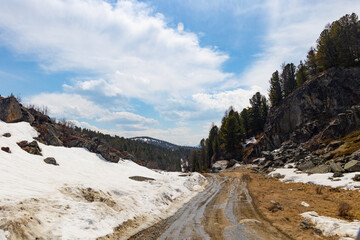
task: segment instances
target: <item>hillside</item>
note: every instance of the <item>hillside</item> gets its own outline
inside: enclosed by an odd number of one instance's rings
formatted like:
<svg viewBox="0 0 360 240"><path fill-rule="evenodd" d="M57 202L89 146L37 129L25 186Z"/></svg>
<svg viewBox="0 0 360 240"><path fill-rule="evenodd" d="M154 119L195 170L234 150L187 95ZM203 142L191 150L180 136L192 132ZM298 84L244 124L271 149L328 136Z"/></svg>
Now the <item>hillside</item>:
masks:
<svg viewBox="0 0 360 240"><path fill-rule="evenodd" d="M175 150L183 149L187 149L191 150L192 149L196 149L195 147L183 146L181 146L174 144L161 140L150 137L144 136L139 136L141 137L137 137L129 138L132 140L145 142L146 143L155 145Z"/></svg>
<svg viewBox="0 0 360 240"><path fill-rule="evenodd" d="M72 147L86 147L90 152L99 153L107 160L111 162L117 162L121 159L131 159L138 163L147 167L173 171L180 170L180 158L187 159L190 152L188 148L176 147L178 148L170 148L163 144L159 145L150 145L144 142L106 134L87 129L83 129L75 126L69 121L57 121L52 119L39 109L33 106L27 108L17 101L15 97L11 96L6 98L0 97L0 120L10 123L24 121L29 122L40 133L38 140L43 143L48 145ZM169 146L176 146L169 143L165 143Z"/></svg>

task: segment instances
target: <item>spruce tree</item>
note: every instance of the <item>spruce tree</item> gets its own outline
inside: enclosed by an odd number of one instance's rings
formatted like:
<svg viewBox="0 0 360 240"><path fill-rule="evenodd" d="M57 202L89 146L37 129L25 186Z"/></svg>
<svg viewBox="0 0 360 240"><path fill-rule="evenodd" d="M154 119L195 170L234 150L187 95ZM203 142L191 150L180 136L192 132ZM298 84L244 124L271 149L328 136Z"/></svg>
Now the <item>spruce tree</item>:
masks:
<svg viewBox="0 0 360 240"><path fill-rule="evenodd" d="M283 96L286 97L292 92L293 92L297 85L296 83L295 76L295 65L292 63L288 63L290 64L283 65L283 69L282 73L280 77L280 81L282 85Z"/></svg>
<svg viewBox="0 0 360 240"><path fill-rule="evenodd" d="M282 92L280 82L279 73L280 72L276 71L272 74L272 76L270 80L270 84L269 95L271 106L275 106L279 104L282 100Z"/></svg>
<svg viewBox="0 0 360 240"><path fill-rule="evenodd" d="M302 61L300 61L300 63L297 68L296 75L296 82L298 87L299 87L308 79L308 75L306 66L304 65Z"/></svg>

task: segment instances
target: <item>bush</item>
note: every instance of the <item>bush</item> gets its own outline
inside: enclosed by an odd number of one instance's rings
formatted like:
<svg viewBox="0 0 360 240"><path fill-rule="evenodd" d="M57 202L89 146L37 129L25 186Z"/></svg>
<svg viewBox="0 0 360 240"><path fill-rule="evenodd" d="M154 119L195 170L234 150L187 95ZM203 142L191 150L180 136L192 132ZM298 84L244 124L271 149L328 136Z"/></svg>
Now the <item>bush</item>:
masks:
<svg viewBox="0 0 360 240"><path fill-rule="evenodd" d="M340 217L347 218L351 217L350 212L352 208L349 204L345 202L341 202L338 207L338 214Z"/></svg>
<svg viewBox="0 0 360 240"><path fill-rule="evenodd" d="M317 186L316 189L316 193L320 195L322 194L323 186Z"/></svg>

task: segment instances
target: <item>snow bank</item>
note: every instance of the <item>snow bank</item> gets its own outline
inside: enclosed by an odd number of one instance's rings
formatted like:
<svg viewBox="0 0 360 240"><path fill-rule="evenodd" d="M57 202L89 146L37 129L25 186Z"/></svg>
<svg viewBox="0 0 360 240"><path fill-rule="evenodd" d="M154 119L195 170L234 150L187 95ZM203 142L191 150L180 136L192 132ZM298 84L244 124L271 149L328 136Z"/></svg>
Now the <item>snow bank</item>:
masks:
<svg viewBox="0 0 360 240"><path fill-rule="evenodd" d="M319 185L328 186L335 188L340 187L349 190L354 190L358 189L357 186L360 186L360 182L356 182L351 179L360 172L344 173L343 177L331 180L330 177L332 177L334 173L315 174L311 174L311 175L297 171L295 168L279 168L274 171L268 174L271 176L278 173L285 177L279 180L286 182L290 182L311 183Z"/></svg>
<svg viewBox="0 0 360 240"><path fill-rule="evenodd" d="M37 236L48 238L75 239L94 239L112 232L113 228L129 220L135 220L143 227L172 214L200 191L203 190L206 180L202 175L194 173L189 176L179 176L179 173L154 171L138 165L128 160L122 160L117 164L104 161L101 157L82 148L70 148L50 146L39 143L43 156L28 154L15 143L24 140L31 141L39 134L26 122L8 124L0 121L0 147L10 147L11 154L0 150L0 208L0 226L5 226L0 232L0 239L6 239L9 233L5 231L10 224L17 223L26 223L20 231L31 238ZM60 166L48 165L42 160L47 157L54 157ZM151 181L137 181L129 179L130 176L140 176L155 179ZM1 136L8 132L12 134L10 138Z"/></svg>
<svg viewBox="0 0 360 240"><path fill-rule="evenodd" d="M334 218L322 216L319 216L316 212L312 211L310 212L306 212L301 214L301 216L308 220L310 220L316 227L322 231L323 235L328 236L333 236L338 235L342 240L353 239L355 238L358 231L360 227L360 223L359 221L355 221L351 222Z"/></svg>

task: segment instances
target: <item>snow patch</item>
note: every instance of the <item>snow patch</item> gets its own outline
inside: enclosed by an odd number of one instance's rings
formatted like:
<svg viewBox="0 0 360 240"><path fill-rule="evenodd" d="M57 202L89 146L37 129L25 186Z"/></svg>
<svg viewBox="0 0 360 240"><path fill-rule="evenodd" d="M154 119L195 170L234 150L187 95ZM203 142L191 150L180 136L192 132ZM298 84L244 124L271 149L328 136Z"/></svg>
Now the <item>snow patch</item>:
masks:
<svg viewBox="0 0 360 240"><path fill-rule="evenodd" d="M307 203L303 201L302 203L301 201L301 205L307 207L311 206Z"/></svg>
<svg viewBox="0 0 360 240"><path fill-rule="evenodd" d="M163 218L170 216L199 192L203 190L207 182L203 176L197 173L180 177L178 172L171 172L155 171L141 166L129 160L122 160L117 163L106 162L99 156L83 148L70 148L50 146L39 143L43 156L29 154L20 148L16 143L23 140L32 141L39 135L29 124L24 122L8 124L0 121L0 147L9 147L12 154L0 150L0 207L4 210L0 211L0 225L5 226L16 223L24 234L30 238L40 236L50 239L93 239L111 233L116 226L120 225L128 220L141 219L140 228L147 226ZM131 176L141 176L156 179L153 181L135 181L128 178ZM54 157L60 166L48 165L42 160L47 157ZM0 240L5 239L10 233L0 230ZM7 132L11 133L11 138L1 137Z"/></svg>
<svg viewBox="0 0 360 240"><path fill-rule="evenodd" d="M272 175L278 173L284 176L280 181L287 182L292 182L309 183L337 188L337 187L342 188L349 190L357 190L360 186L360 182L353 181L352 178L360 172L344 173L344 176L335 181L332 180L333 173L313 174L309 174L301 172L294 168L279 168L274 171L268 174Z"/></svg>
<svg viewBox="0 0 360 240"><path fill-rule="evenodd" d="M356 220L352 222L347 221L329 217L321 216L319 216L317 212L312 211L310 212L306 212L301 214L301 216L308 220L310 220L316 227L317 228L321 230L324 236L333 236L338 235L342 240L349 239L354 239L360 227L360 222Z"/></svg>

